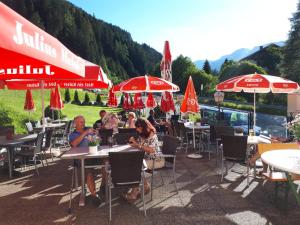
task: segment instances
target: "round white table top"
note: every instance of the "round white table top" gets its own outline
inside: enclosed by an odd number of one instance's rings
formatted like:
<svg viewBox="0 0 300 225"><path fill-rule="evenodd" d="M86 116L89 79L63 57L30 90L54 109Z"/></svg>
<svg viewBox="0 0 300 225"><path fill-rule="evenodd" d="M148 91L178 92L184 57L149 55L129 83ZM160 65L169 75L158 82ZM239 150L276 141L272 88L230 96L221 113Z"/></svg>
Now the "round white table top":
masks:
<svg viewBox="0 0 300 225"><path fill-rule="evenodd" d="M210 129L210 126L208 125L204 125L204 126L199 123L200 124L196 123L196 124L193 123L188 122L184 124L185 127L189 129L204 129L202 130Z"/></svg>
<svg viewBox="0 0 300 225"><path fill-rule="evenodd" d="M278 150L270 151L266 152L261 155L262 161L269 165L281 170L292 173L300 175L300 149L285 149L283 150Z"/></svg>

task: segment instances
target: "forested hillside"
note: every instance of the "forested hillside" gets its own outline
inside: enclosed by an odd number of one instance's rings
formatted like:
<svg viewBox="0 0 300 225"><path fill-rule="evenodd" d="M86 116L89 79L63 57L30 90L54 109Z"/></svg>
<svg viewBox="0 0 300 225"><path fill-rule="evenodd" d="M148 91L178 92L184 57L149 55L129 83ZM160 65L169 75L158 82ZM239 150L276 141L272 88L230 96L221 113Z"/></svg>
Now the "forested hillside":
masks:
<svg viewBox="0 0 300 225"><path fill-rule="evenodd" d="M153 73L158 66L161 59L162 55L152 48L145 44L139 44L133 41L129 32L125 31L118 27L98 19L88 14L83 10L64 0L1 0L1 1L32 22L61 41L66 46L75 53L82 57L103 67L106 72L117 82L126 78L138 75L143 75L147 73Z"/></svg>

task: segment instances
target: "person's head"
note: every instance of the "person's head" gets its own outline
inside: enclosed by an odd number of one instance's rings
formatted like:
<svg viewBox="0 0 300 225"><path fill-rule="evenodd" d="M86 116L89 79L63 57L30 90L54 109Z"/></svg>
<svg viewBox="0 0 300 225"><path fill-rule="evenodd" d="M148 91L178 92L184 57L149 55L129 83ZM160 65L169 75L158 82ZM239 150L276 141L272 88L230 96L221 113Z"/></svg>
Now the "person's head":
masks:
<svg viewBox="0 0 300 225"><path fill-rule="evenodd" d="M106 115L106 111L104 110L100 110L99 113L100 118L102 118Z"/></svg>
<svg viewBox="0 0 300 225"><path fill-rule="evenodd" d="M75 117L74 120L74 125L75 129L79 131L84 129L85 127L85 120L84 116L80 115L79 115Z"/></svg>
<svg viewBox="0 0 300 225"><path fill-rule="evenodd" d="M129 112L128 115L128 119L130 120L134 120L135 118L135 113L133 112Z"/></svg>
<svg viewBox="0 0 300 225"><path fill-rule="evenodd" d="M156 132L156 130L148 120L142 118L138 118L136 122L135 123L136 130L140 136L144 138L148 138L150 136L151 132Z"/></svg>
<svg viewBox="0 0 300 225"><path fill-rule="evenodd" d="M149 112L150 115L153 116L154 116L154 110L152 108Z"/></svg>

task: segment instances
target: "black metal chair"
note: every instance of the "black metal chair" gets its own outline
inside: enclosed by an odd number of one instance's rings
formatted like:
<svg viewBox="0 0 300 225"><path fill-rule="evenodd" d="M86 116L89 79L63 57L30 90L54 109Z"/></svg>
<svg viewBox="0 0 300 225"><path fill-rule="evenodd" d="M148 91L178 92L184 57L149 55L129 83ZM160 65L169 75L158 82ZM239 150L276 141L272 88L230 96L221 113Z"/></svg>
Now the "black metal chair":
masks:
<svg viewBox="0 0 300 225"><path fill-rule="evenodd" d="M46 157L46 153L45 155L46 151L48 151L49 150L52 160L53 163L53 156L51 150L52 152L52 143L53 131L54 133L53 129L48 129L47 131L46 129L45 136L45 143L43 147L42 146L42 151L44 154L46 161L46 162L48 166L47 158Z"/></svg>
<svg viewBox="0 0 300 225"><path fill-rule="evenodd" d="M165 158L166 164L164 168L157 169L153 169L153 171L149 171L152 173L151 182L151 201L153 197L153 184L155 171L159 171L161 169L167 168L168 164L172 164L171 165L173 176L173 180L176 190L177 194L178 192L178 190L176 182L176 176L175 172L176 166L176 155L177 149L180 145L180 140L176 137L166 135L162 137L163 142L162 149L161 148L162 152L161 157ZM153 164L152 168L155 168L155 160L153 160ZM162 183L164 185L163 177L161 175Z"/></svg>
<svg viewBox="0 0 300 225"><path fill-rule="evenodd" d="M18 156L21 156L23 159L24 164L26 167L26 160L27 160L32 157L34 164L37 175L39 175L39 172L37 166L37 157L42 155L43 154L42 150L44 134L45 134L44 132L40 132L37 137L35 145L21 145L21 150L15 154ZM43 158L41 158L41 162L44 167L43 161Z"/></svg>
<svg viewBox="0 0 300 225"><path fill-rule="evenodd" d="M118 128L118 132L121 133L137 133L136 130L136 128Z"/></svg>
<svg viewBox="0 0 300 225"><path fill-rule="evenodd" d="M113 134L113 129L108 129L102 128L98 130L99 134L99 136L101 139L101 145L108 145L109 143L109 138L112 138Z"/></svg>
<svg viewBox="0 0 300 225"><path fill-rule="evenodd" d="M222 173L221 177L221 181L223 181L224 173L223 171L224 167L224 163L225 161L226 170L226 174L228 170L226 162L226 159L235 161L244 162L245 162L246 158L247 150L247 142L248 136L228 136L222 135L221 138L222 145L221 148L222 153L221 156L221 173Z"/></svg>
<svg viewBox="0 0 300 225"><path fill-rule="evenodd" d="M137 133L115 133L117 134L113 134L115 135L113 136L115 144L120 145L125 145L129 143L129 139L132 137L138 138L136 137L138 136Z"/></svg>
<svg viewBox="0 0 300 225"><path fill-rule="evenodd" d="M65 151L66 149L66 148L70 146L69 144L68 135L70 134L72 127L73 122L71 119L65 126L63 132L57 132L53 134L53 137L55 141L54 144L55 147L58 147L63 146Z"/></svg>
<svg viewBox="0 0 300 225"><path fill-rule="evenodd" d="M145 200L144 195L144 171L142 167L143 165L144 151L129 151L127 152L110 152L109 155L110 171L108 171L108 180L107 185L108 183L109 205L109 220L110 222L112 217L111 208L111 192L113 188L130 188L139 187L141 191L143 204L144 214L146 216Z"/></svg>

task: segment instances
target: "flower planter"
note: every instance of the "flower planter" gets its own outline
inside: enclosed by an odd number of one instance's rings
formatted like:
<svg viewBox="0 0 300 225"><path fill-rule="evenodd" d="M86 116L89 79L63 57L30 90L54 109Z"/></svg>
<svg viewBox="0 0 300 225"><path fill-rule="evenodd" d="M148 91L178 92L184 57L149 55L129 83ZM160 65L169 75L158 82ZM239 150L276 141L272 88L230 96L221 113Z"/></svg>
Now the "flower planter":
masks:
<svg viewBox="0 0 300 225"><path fill-rule="evenodd" d="M98 146L89 146L89 153L92 154L96 154L98 150Z"/></svg>

